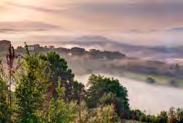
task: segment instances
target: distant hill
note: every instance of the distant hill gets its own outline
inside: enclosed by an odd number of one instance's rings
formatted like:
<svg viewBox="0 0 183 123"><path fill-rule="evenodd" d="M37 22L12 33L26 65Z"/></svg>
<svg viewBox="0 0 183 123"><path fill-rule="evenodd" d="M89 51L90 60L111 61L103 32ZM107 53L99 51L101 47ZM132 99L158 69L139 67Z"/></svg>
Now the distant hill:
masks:
<svg viewBox="0 0 183 123"><path fill-rule="evenodd" d="M142 81L147 81L151 83L154 82L158 84L164 85L168 85L178 87L183 87L183 66L180 64L168 64L165 62L159 61L159 59L152 60L144 59L138 56L130 57L124 53L120 52L116 49L104 50L92 49L88 50L83 48L86 44L91 45L99 42L102 47L102 44L104 49L108 44L114 45L118 44L118 48L120 47L121 51L126 51L128 54L133 52L135 53L139 50L143 52L147 51L151 53L156 52L158 55L164 52L169 55L164 48L158 47L151 47L135 46L126 44L116 43L112 42L106 38L100 37L94 37L96 38L90 37L88 41L82 40L87 38L86 37L79 39L76 43L80 43L83 45L76 47L68 48L60 47L56 48L53 46L42 46L38 44L32 45L28 45L30 52L39 52L46 53L50 51L55 51L68 61L69 66L70 66L76 75L82 75L96 73L103 73L115 75L123 76L135 79ZM16 50L17 55L23 55L25 52L25 47L19 46ZM8 49L10 42L6 41L1 41L1 47ZM148 57L147 53L142 55ZM174 50L178 52L178 48ZM96 39L101 40L103 41L97 41ZM6 55L4 52L2 56ZM108 40L108 42L104 41Z"/></svg>
<svg viewBox="0 0 183 123"><path fill-rule="evenodd" d="M55 51L63 55L72 56L81 56L93 59L111 60L112 60L125 58L126 56L126 55L117 51L111 51L103 50L103 51L95 49L90 49L88 52L86 49L79 47L67 48L60 47L56 48L53 46L47 47L43 47L38 44L34 44L36 45L28 45L28 49L33 52L42 52ZM21 53L25 52L25 48L23 47L18 47L17 50L20 54Z"/></svg>
<svg viewBox="0 0 183 123"><path fill-rule="evenodd" d="M183 46L172 47L164 46L148 46L134 45L122 43L119 41L114 41L105 37L101 36L83 36L70 41L64 42L64 44L67 44L74 45L90 49L92 48L96 48L96 49L113 51L115 50L128 55L128 56L137 57L148 59L160 59L174 58L178 58L183 57ZM139 43L137 42L136 42L137 44Z"/></svg>
<svg viewBox="0 0 183 123"><path fill-rule="evenodd" d="M2 51L7 50L11 43L10 41L4 40L0 40L0 51Z"/></svg>

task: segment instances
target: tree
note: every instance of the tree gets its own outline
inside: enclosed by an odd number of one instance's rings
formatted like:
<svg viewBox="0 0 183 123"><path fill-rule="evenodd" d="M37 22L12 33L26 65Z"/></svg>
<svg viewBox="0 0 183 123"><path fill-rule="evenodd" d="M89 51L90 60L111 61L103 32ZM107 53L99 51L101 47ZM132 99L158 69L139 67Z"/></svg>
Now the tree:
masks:
<svg viewBox="0 0 183 123"><path fill-rule="evenodd" d="M42 107L42 103L44 98L45 88L47 87L46 82L47 78L45 77L43 73L45 68L45 63L38 58L40 57L36 54L32 54L34 55L27 54L23 60L22 69L21 67L20 73L20 77L17 82L17 86L15 91L17 108L18 116L18 122L23 123L37 123L39 119L38 120L37 114L36 114L41 107Z"/></svg>
<svg viewBox="0 0 183 123"><path fill-rule="evenodd" d="M10 123L11 121L11 117L10 119L11 113L11 111L9 106L8 103L7 99L8 95L7 96L8 93L7 86L6 82L1 79L3 78L0 78L0 123Z"/></svg>
<svg viewBox="0 0 183 123"><path fill-rule="evenodd" d="M136 120L139 121L145 121L146 119L145 113L141 111L136 109L137 110L131 110L130 113L130 119Z"/></svg>
<svg viewBox="0 0 183 123"><path fill-rule="evenodd" d="M52 97L51 101L49 102L49 106L46 112L44 112L41 116L41 123L73 123L76 117L76 104L74 103L65 103L63 99L62 100L63 89L60 85L61 82L59 80L58 84L58 88L57 86L56 90L58 94L58 97L56 98Z"/></svg>
<svg viewBox="0 0 183 123"><path fill-rule="evenodd" d="M177 111L176 116L178 121L176 122L180 123L183 123L183 109L178 108Z"/></svg>
<svg viewBox="0 0 183 123"><path fill-rule="evenodd" d="M12 87L12 80L14 68L13 68L15 57L15 52L14 47L10 44L9 48L8 49L8 54L6 55L6 59L8 67L9 77L8 90L9 90L8 95L8 99L10 108L11 108L12 102L12 89L11 91Z"/></svg>
<svg viewBox="0 0 183 123"><path fill-rule="evenodd" d="M121 119L125 118L129 110L128 98L127 97L127 92L126 88L120 85L119 81L112 78L106 78L102 76L98 75L91 75L89 79L88 85L89 87L87 91L87 104L89 108L95 108L101 105L100 102L101 102L100 98L107 95L108 96L105 101L104 101L107 105L112 104L114 105L114 109L117 113L118 115Z"/></svg>
<svg viewBox="0 0 183 123"><path fill-rule="evenodd" d="M84 101L86 95L85 86L83 84L76 81L75 80L72 84L73 88L72 86L72 100L77 102L77 104L79 104L83 101Z"/></svg>
<svg viewBox="0 0 183 123"><path fill-rule="evenodd" d="M44 118L43 123L73 123L74 120L76 116L76 112L75 114L76 110L75 109L76 105L73 103L66 104L63 99L53 99L50 101L50 105L48 111L47 117L45 117L45 120Z"/></svg>
<svg viewBox="0 0 183 123"><path fill-rule="evenodd" d="M156 81L155 79L151 77L147 77L147 81L149 84L153 84L157 82Z"/></svg>
<svg viewBox="0 0 183 123"><path fill-rule="evenodd" d="M168 123L177 123L176 114L175 109L174 108L170 108L169 113L168 119Z"/></svg>
<svg viewBox="0 0 183 123"><path fill-rule="evenodd" d="M65 88L64 92L63 97L65 101L71 101L72 99L72 91L74 78L74 74L72 73L71 69L69 69L66 61L64 60L66 59L61 58L60 55L54 52L51 52L46 55L42 55L41 58L42 59L48 63L47 70L48 68L50 78L49 79L51 82L52 83L49 89L50 97L54 96L56 98L57 96L56 89L58 85L58 81L60 77L60 80L61 78L62 84L61 86Z"/></svg>
<svg viewBox="0 0 183 123"><path fill-rule="evenodd" d="M82 102L79 108L80 108L81 112L81 118L77 117L76 118L75 123L119 123L120 119L119 118L114 110L114 109L113 105L109 105L101 106L96 108L88 109L84 102Z"/></svg>
<svg viewBox="0 0 183 123"><path fill-rule="evenodd" d="M0 123L11 123L12 120L11 119L12 111L8 101L8 95L9 97L8 92L9 92L8 87L8 82L5 80L6 76L4 72L3 65L2 66L2 61L0 61Z"/></svg>
<svg viewBox="0 0 183 123"><path fill-rule="evenodd" d="M159 123L167 123L168 121L168 116L166 112L164 111L163 111L157 116L158 122Z"/></svg>
<svg viewBox="0 0 183 123"><path fill-rule="evenodd" d="M95 109L92 110L89 114L90 116L88 117L90 117L87 122L88 123L119 123L119 119L116 113L115 112L113 105L104 105L106 106L99 107Z"/></svg>

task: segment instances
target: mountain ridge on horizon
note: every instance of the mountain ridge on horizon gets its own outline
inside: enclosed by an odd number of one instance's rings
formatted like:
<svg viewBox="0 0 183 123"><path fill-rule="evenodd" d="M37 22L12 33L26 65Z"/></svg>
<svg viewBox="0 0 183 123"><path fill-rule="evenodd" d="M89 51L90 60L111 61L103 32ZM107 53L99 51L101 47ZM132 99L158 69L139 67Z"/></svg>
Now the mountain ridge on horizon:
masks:
<svg viewBox="0 0 183 123"><path fill-rule="evenodd" d="M107 38L103 36L84 36L80 37L75 40L68 42L66 42L66 44L71 43L69 44L73 44L84 47L93 46L91 45L97 46L97 45L103 48L103 50L107 49L110 50L114 50L114 49L121 52L121 53L125 53L129 54L133 56L146 56L144 55L151 56L157 55L159 54L168 56L173 57L183 57L182 55L183 53L183 47L182 45L178 46L151 46L137 45L125 43L117 41Z"/></svg>
<svg viewBox="0 0 183 123"><path fill-rule="evenodd" d="M58 41L50 40L51 41L45 40L45 41L41 39L40 40L40 42L47 42L62 43L91 43L89 42L95 43L99 43L101 42L106 43L104 42L112 43L116 43L128 46L145 47L150 48L163 47L170 48L183 47L183 45L172 45L170 46L169 44L165 45L155 45L149 46L151 45L134 44L125 42L120 40L116 40L111 38L100 35L84 35L82 36L74 37L70 39L62 39L62 42L60 39L60 42L57 38ZM10 41L12 40L7 39L9 40L5 39L0 39L0 41L5 41L3 40ZM35 42L39 41L39 39L38 39L36 40L35 41ZM33 41L29 40L26 41L29 41L34 42L34 39ZM20 41L23 42L27 42L25 41ZM40 43L36 43L34 44L38 44ZM85 42L86 41L88 42Z"/></svg>
<svg viewBox="0 0 183 123"><path fill-rule="evenodd" d="M86 36L81 36L69 41L65 41L59 42L57 41L52 43L60 44L61 48L63 44L63 47L68 45L72 47L76 47L75 46L87 49L87 48L90 49L107 50L112 51L118 51L126 54L133 57L134 56L143 57L162 58L177 58L183 57L183 46L171 46L173 47L165 46L149 46L130 44L121 42L113 40L109 38L103 36L97 35L84 35ZM34 43L36 44L40 44L39 42ZM40 45L44 44L45 43L40 43L42 44Z"/></svg>

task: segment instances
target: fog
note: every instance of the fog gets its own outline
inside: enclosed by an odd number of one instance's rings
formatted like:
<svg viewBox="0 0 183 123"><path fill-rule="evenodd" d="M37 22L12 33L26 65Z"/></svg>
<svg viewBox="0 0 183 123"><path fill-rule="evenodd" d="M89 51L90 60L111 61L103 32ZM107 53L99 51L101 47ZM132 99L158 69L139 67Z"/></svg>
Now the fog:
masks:
<svg viewBox="0 0 183 123"><path fill-rule="evenodd" d="M134 109L139 109L145 111L149 114L156 114L161 112L162 111L167 111L172 107L179 108L177 107L182 108L183 106L183 89L173 88L164 86L160 86L148 84L144 82L141 82L139 81L126 78L113 75L105 74L106 75L104 76L111 77L118 79L123 86L127 88L128 92L130 107ZM89 75L84 75L80 76L76 76L76 78L77 80L86 84L86 83L88 79Z"/></svg>

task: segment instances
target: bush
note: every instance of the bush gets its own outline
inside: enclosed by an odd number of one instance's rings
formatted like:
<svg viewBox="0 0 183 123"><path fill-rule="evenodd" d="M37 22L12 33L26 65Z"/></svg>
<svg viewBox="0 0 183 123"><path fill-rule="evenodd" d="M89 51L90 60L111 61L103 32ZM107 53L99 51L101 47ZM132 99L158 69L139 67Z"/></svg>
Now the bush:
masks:
<svg viewBox="0 0 183 123"><path fill-rule="evenodd" d="M148 83L152 84L156 83L156 80L151 77L148 77L147 80Z"/></svg>

